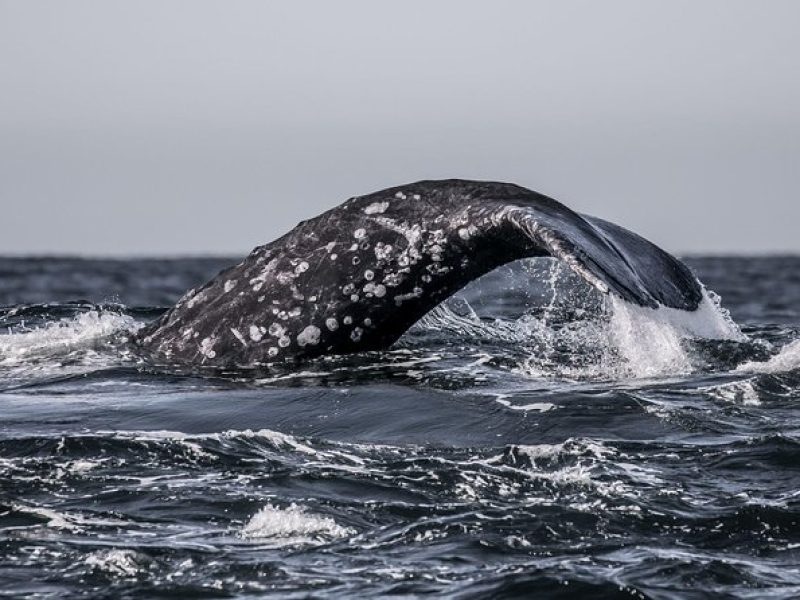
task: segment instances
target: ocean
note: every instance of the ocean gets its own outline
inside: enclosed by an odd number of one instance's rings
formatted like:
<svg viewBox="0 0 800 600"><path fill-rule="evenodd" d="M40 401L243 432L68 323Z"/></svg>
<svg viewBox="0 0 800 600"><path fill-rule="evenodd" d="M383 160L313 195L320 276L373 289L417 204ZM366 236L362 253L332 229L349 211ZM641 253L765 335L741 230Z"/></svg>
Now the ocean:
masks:
<svg viewBox="0 0 800 600"><path fill-rule="evenodd" d="M706 300L698 313L638 308L599 294L550 258L514 262L476 281L420 321L389 351L238 369L177 368L145 362L129 344L130 334L168 309L185 290L207 280L235 258L102 260L59 258L0 258L0 597L11 598L413 597L427 595L455 598L798 598L800 589L800 257L729 257L688 257L686 261L707 287Z"/></svg>

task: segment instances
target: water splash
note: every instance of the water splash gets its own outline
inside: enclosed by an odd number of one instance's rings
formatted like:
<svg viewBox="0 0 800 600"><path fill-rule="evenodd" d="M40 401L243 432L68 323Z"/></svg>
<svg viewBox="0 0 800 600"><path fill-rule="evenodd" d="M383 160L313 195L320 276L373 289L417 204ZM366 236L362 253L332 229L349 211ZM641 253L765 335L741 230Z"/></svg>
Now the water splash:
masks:
<svg viewBox="0 0 800 600"><path fill-rule="evenodd" d="M704 289L702 302L696 311L690 312L664 307L654 309L630 305L614 297L609 297L610 315L605 328L608 338L605 355L612 357L611 364L607 364L613 375L643 378L692 373L702 366L686 343L695 339L739 341L744 342L746 338L727 312L721 306L719 297Z"/></svg>
<svg viewBox="0 0 800 600"><path fill-rule="evenodd" d="M538 304L516 319L482 319L466 299L440 305L421 320L417 327L427 331L447 332L487 343L503 343L516 352L517 371L531 378L553 377L568 379L614 380L633 378L638 379L688 374L702 368L706 362L692 351L691 340L723 340L743 342L747 339L713 292L704 289L702 302L696 311L690 312L664 307L656 309L632 305L612 295L602 295L588 286L555 260L543 269L528 265L528 272L534 283L540 282Z"/></svg>
<svg viewBox="0 0 800 600"><path fill-rule="evenodd" d="M133 317L116 312L107 312L95 310L89 310L71 318L67 318L29 329L22 326L21 331L16 331L0 337L0 365L9 366L29 361L33 358L67 354L75 350L98 349L98 344L119 332L133 332L141 326Z"/></svg>
<svg viewBox="0 0 800 600"><path fill-rule="evenodd" d="M7 334L0 336L0 382L13 385L23 382L27 384L34 380L73 375L120 364L131 357L121 347L128 336L143 325L132 317L121 312L102 309L92 309L67 317L32 327L22 323L10 328Z"/></svg>

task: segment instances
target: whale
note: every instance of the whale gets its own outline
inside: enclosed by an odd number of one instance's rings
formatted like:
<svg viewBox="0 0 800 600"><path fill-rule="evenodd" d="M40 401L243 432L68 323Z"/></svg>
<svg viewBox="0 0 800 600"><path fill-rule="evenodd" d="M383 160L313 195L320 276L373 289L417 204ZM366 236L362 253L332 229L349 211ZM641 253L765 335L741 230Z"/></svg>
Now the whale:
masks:
<svg viewBox="0 0 800 600"><path fill-rule="evenodd" d="M280 238L256 248L237 264L224 270L206 284L188 291L175 306L138 332L134 343L152 360L179 364L224 367L299 361L332 354L343 354L386 349L435 306L478 277L506 263L522 258L550 256L561 261L601 293L614 295L631 304L652 308L668 307L688 311L696 311L703 297L701 284L686 265L648 240L609 221L575 212L555 199L511 183L452 179L411 183L351 198L335 208L301 223Z"/></svg>

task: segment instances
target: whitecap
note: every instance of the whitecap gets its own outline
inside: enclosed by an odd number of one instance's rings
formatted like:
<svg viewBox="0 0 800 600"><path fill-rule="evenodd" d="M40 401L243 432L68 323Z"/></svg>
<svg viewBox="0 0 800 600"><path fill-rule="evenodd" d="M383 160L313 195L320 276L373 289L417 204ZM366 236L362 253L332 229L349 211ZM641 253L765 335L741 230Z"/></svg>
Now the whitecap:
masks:
<svg viewBox="0 0 800 600"><path fill-rule="evenodd" d="M241 536L246 539L271 541L275 546L316 545L323 544L338 538L346 537L355 534L355 529L341 526L332 518L307 512L305 508L293 503L284 509L268 503L265 507L252 516L242 529Z"/></svg>
<svg viewBox="0 0 800 600"><path fill-rule="evenodd" d="M775 355L765 361L750 361L738 366L736 371L743 372L773 374L792 371L800 368L800 339L793 341L786 345Z"/></svg>
<svg viewBox="0 0 800 600"><path fill-rule="evenodd" d="M85 563L89 566L110 574L121 577L136 577L143 569L142 561L138 554L132 550L126 549L112 549L93 552L86 557Z"/></svg>

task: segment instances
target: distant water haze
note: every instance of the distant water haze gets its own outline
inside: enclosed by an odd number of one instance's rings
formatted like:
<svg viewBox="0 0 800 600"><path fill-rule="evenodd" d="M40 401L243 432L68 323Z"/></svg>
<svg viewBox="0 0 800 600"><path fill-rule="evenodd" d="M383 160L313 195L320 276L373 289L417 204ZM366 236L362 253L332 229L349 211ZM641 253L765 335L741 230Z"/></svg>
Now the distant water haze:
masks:
<svg viewBox="0 0 800 600"><path fill-rule="evenodd" d="M435 2L183 2L0 1L0 254L166 255L241 254L353 195L420 179L455 177L512 181L553 196L573 208L623 224L668 249L680 253L800 252L800 47L798 2L681 1Z"/></svg>

